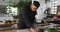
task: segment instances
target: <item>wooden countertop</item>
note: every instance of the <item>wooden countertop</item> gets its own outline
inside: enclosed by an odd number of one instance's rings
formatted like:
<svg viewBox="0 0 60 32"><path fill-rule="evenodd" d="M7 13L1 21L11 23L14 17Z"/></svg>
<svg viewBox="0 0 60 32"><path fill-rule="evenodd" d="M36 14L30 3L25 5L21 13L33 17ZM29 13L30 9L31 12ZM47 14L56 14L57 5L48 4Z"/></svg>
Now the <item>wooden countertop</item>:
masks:
<svg viewBox="0 0 60 32"><path fill-rule="evenodd" d="M38 19L36 20L41 20L50 22L60 20L60 18L56 19L52 18L44 18L42 19Z"/></svg>

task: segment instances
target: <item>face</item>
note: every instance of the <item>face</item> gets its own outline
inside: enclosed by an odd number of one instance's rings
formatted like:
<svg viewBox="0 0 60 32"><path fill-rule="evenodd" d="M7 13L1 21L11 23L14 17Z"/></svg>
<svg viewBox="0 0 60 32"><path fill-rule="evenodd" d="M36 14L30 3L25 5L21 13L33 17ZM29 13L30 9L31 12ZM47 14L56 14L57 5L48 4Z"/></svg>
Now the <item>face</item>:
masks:
<svg viewBox="0 0 60 32"><path fill-rule="evenodd" d="M37 7L35 5L31 5L31 10L33 11L37 11Z"/></svg>

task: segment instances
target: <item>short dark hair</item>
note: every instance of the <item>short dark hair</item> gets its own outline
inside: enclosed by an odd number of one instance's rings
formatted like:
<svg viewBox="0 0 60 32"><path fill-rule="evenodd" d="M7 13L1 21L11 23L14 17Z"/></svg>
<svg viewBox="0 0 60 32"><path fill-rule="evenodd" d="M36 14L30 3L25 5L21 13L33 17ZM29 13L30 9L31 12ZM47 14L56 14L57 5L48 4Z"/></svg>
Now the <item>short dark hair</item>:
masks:
<svg viewBox="0 0 60 32"><path fill-rule="evenodd" d="M41 6L39 5L41 4L37 1L34 1L33 4L34 5L37 7Z"/></svg>

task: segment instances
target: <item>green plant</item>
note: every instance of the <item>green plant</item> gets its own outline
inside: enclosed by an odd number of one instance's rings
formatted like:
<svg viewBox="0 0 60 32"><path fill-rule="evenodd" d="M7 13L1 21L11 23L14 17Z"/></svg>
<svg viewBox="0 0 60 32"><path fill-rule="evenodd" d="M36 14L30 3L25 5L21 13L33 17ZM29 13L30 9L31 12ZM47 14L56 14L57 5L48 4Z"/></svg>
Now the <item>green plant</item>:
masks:
<svg viewBox="0 0 60 32"><path fill-rule="evenodd" d="M12 7L16 7L20 8L27 4L29 2L21 0L20 1L18 4L10 5Z"/></svg>
<svg viewBox="0 0 60 32"><path fill-rule="evenodd" d="M49 27L48 32L57 32L57 29L55 28L50 28Z"/></svg>

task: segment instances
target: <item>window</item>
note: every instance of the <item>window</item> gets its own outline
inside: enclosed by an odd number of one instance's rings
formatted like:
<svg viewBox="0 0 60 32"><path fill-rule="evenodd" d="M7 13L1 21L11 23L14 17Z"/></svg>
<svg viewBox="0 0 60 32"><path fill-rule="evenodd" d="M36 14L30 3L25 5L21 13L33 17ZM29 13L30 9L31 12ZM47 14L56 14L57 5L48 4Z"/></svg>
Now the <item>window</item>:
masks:
<svg viewBox="0 0 60 32"><path fill-rule="evenodd" d="M52 14L56 14L57 12L57 4L58 2L54 0L55 1L51 1L51 12Z"/></svg>

